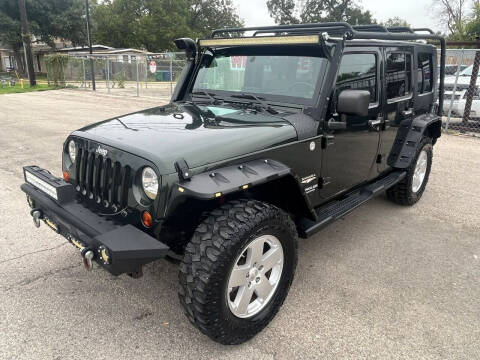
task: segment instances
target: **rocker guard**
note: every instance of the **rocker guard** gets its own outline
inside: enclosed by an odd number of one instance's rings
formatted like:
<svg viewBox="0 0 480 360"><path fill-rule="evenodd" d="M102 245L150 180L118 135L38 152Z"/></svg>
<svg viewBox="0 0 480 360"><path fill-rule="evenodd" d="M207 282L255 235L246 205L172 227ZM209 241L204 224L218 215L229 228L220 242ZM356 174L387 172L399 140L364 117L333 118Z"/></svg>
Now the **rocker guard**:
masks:
<svg viewBox="0 0 480 360"><path fill-rule="evenodd" d="M107 271L114 275L126 274L136 274L141 273L141 266L163 257L167 254L169 247L134 226L120 224L96 214L74 200L61 204L40 190L29 183L23 183L20 188L34 201L35 209L40 211L43 219L49 227L63 236L76 247L80 249L83 255L87 249L93 251L95 255L94 260ZM103 260L102 253L103 249L107 249L108 261ZM56 225L56 230L52 225Z"/></svg>

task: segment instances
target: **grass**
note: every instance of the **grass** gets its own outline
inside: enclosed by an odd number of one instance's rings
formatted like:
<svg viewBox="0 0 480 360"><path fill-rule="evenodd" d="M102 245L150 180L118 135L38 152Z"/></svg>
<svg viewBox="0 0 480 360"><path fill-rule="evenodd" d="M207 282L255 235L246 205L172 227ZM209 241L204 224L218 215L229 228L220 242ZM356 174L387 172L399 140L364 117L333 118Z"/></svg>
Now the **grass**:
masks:
<svg viewBox="0 0 480 360"><path fill-rule="evenodd" d="M59 87L49 86L46 84L37 84L36 86L32 87L31 88L29 84L24 84L24 88L22 90L21 83L20 85L19 83L14 86L4 85L0 85L0 94L22 93L34 91L43 91L59 89L57 88Z"/></svg>

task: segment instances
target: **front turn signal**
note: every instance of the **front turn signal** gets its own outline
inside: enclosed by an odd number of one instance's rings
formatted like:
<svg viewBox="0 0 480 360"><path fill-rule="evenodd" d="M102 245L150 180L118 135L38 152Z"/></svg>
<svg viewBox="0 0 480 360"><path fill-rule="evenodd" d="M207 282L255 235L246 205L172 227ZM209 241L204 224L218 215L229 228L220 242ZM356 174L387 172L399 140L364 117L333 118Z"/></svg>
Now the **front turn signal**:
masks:
<svg viewBox="0 0 480 360"><path fill-rule="evenodd" d="M151 215L148 211L144 211L142 214L142 222L145 227L150 228L153 224L153 219Z"/></svg>

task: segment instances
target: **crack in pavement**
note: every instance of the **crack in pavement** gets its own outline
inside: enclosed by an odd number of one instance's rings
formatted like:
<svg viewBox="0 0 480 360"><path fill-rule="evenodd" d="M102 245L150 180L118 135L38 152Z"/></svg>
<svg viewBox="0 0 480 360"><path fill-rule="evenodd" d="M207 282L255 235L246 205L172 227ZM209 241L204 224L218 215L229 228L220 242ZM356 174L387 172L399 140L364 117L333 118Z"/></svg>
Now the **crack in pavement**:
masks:
<svg viewBox="0 0 480 360"><path fill-rule="evenodd" d="M9 291L17 287L22 287L28 285L37 281L38 280L42 279L46 279L54 275L63 271L70 270L80 266L79 264L74 264L76 265L70 265L66 267L61 268L48 271L47 272L24 280L13 284L9 286L1 287L4 291Z"/></svg>
<svg viewBox="0 0 480 360"><path fill-rule="evenodd" d="M48 251L54 250L59 248L69 243L67 242L66 242L51 248L34 251L29 253L26 253L16 257L0 261L0 264L2 264L15 260L31 255Z"/></svg>

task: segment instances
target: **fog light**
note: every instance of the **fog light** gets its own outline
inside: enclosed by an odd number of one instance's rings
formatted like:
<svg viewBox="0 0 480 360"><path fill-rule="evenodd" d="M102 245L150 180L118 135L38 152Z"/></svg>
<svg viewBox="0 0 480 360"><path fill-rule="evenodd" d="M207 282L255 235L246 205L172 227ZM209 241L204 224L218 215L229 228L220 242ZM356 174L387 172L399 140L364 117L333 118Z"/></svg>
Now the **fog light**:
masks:
<svg viewBox="0 0 480 360"><path fill-rule="evenodd" d="M151 215L148 211L144 211L142 214L142 221L144 226L149 228L150 227L153 225L153 219Z"/></svg>
<svg viewBox="0 0 480 360"><path fill-rule="evenodd" d="M64 170L63 175L64 180L68 182L69 180L69 174L66 170L65 172Z"/></svg>

